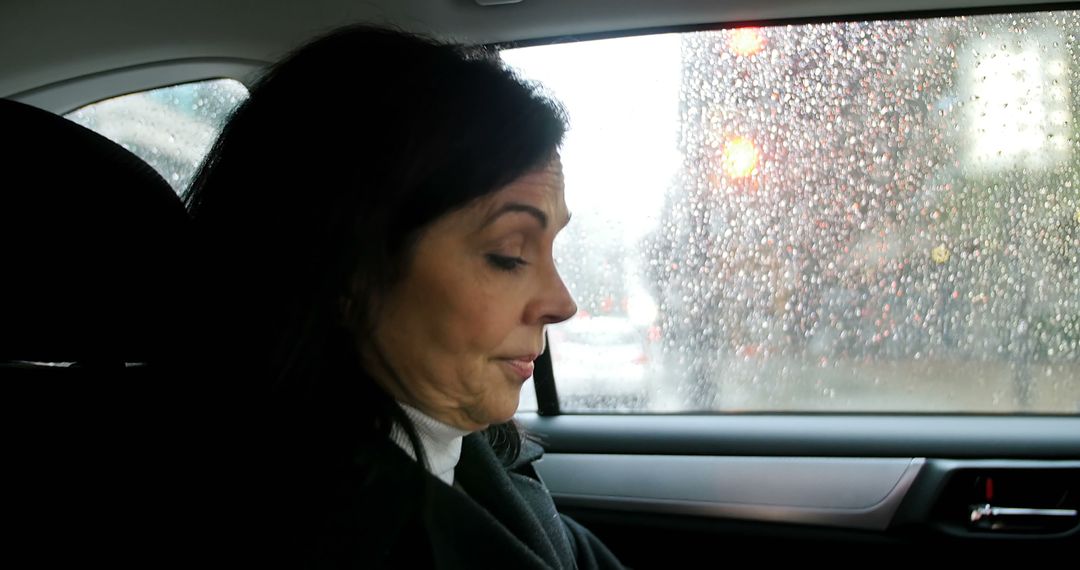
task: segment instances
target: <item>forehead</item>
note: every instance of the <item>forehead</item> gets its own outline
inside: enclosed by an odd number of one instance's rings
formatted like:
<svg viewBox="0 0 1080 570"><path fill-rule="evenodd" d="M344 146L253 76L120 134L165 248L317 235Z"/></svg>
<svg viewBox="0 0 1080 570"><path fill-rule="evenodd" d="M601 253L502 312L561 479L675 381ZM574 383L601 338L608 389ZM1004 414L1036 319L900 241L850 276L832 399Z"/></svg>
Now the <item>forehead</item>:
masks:
<svg viewBox="0 0 1080 570"><path fill-rule="evenodd" d="M507 203L519 203L537 208L545 212L555 225L556 229L561 228L568 216L564 193L564 181L561 163L557 157L542 168L529 172L492 194L482 198L478 204L477 212L484 220L496 213Z"/></svg>

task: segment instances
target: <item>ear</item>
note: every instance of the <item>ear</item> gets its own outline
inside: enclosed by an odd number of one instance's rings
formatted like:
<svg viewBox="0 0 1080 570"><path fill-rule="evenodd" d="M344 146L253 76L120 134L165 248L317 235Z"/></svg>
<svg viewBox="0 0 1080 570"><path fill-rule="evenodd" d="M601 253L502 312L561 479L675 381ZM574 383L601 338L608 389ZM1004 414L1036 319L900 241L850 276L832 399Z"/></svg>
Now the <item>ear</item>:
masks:
<svg viewBox="0 0 1080 570"><path fill-rule="evenodd" d="M337 300L338 304L338 316L340 324L349 330L355 333L358 323L358 318L362 315L357 315L357 310L363 308L358 305L357 299L363 298L364 284L361 280L361 276L354 274L348 281L344 290L340 292Z"/></svg>
<svg viewBox="0 0 1080 570"><path fill-rule="evenodd" d="M354 323L353 314L353 300L351 295L342 295L338 300L338 315L340 324L351 329Z"/></svg>
<svg viewBox="0 0 1080 570"><path fill-rule="evenodd" d="M378 318L381 305L379 301L381 296L374 292L357 278L352 281L349 291L340 295L337 300L338 306L338 317L340 325L355 334L370 335L375 328L374 323Z"/></svg>

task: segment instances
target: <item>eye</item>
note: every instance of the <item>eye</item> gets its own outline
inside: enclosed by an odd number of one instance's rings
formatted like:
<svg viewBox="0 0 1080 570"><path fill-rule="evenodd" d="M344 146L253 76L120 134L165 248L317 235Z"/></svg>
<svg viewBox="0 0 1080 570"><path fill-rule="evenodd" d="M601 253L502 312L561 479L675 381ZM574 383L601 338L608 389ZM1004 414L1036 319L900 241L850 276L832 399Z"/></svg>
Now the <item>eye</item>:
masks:
<svg viewBox="0 0 1080 570"><path fill-rule="evenodd" d="M528 262L519 257L506 256L495 254L487 254L486 258L491 265L497 269L509 272L515 271L528 264Z"/></svg>

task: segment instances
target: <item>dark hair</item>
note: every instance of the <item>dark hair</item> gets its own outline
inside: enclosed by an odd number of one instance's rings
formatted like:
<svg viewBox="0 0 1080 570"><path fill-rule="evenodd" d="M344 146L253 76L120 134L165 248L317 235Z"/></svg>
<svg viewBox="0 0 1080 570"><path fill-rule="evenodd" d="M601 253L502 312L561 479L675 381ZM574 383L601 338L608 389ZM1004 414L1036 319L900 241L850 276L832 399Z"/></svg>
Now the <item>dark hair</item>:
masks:
<svg viewBox="0 0 1080 570"><path fill-rule="evenodd" d="M494 55L388 29L360 25L343 28L302 47L268 70L231 118L196 177L186 201L208 260L196 358L235 389L230 404L270 415L259 416L309 454L345 458L370 438L387 436L394 422L403 426L422 459L415 427L361 365L355 336L369 334L379 308L367 302L392 288L407 269L412 247L422 230L436 219L493 192L552 160L566 130L561 108L513 75ZM489 428L488 436L506 462L519 455L521 436L512 422ZM352 299L352 319L343 318L342 299ZM349 327L347 321L368 326Z"/></svg>

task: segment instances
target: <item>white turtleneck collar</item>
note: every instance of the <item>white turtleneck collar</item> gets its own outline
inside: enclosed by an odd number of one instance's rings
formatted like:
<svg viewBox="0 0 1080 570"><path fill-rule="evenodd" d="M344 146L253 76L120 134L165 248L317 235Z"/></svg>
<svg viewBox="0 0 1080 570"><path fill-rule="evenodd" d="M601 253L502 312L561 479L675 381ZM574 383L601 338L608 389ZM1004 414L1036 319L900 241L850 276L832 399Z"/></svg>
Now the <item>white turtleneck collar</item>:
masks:
<svg viewBox="0 0 1080 570"><path fill-rule="evenodd" d="M454 484L454 471L460 458L463 437L471 432L457 428L441 422L408 405L398 403L414 425L426 456L428 470L436 477L450 485ZM416 455L406 433L399 425L394 424L389 438L415 460Z"/></svg>

